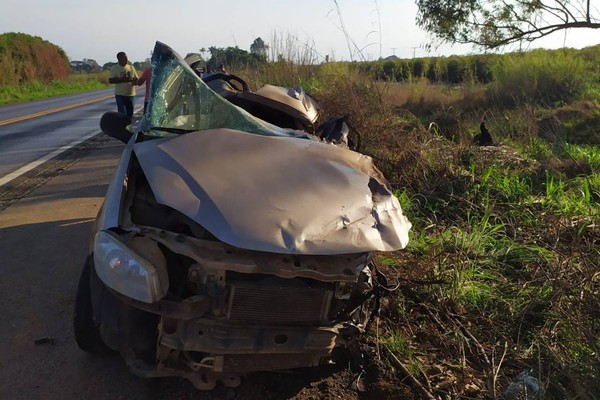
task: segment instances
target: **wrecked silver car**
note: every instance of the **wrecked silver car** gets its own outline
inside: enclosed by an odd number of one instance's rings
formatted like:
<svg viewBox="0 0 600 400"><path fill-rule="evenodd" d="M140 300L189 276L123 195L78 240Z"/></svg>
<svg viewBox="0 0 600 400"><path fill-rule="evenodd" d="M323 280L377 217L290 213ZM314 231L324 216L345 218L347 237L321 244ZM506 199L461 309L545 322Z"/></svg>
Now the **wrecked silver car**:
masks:
<svg viewBox="0 0 600 400"><path fill-rule="evenodd" d="M410 226L386 180L369 157L343 147L350 147L343 118L318 125L318 104L302 90L268 86L253 93L239 77L217 74L204 82L189 63L164 44L157 42L152 59L153 70L151 96L146 114L134 132L126 129L125 115L107 112L100 123L103 131L127 143L97 219L89 255L83 269L77 291L74 320L76 341L81 349L94 353L119 352L134 373L144 377L182 376L201 389L210 390L219 382L236 387L245 373L315 366L330 362L338 350L356 347L357 339L376 308L378 273L371 262L372 252L399 250L407 245Z"/></svg>

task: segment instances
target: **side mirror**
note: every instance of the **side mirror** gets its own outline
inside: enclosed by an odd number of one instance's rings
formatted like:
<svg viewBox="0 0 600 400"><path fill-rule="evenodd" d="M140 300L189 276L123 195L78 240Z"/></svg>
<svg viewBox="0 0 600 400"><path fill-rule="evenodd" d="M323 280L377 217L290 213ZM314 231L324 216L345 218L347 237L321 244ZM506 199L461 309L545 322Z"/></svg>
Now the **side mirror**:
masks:
<svg viewBox="0 0 600 400"><path fill-rule="evenodd" d="M123 142L123 143L127 143L133 134L127 127L131 124L131 118L125 114L117 112L106 112L101 118L100 123L100 127L103 132L108 135Z"/></svg>

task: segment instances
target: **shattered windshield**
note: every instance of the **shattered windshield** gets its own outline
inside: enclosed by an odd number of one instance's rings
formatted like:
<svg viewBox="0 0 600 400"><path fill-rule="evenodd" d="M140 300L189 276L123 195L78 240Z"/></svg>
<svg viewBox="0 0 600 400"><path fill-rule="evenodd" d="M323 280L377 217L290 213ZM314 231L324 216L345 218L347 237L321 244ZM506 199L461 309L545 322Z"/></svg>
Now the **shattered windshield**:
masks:
<svg viewBox="0 0 600 400"><path fill-rule="evenodd" d="M181 133L218 128L228 128L267 136L308 137L305 132L278 127L253 116L244 110L232 104L210 89L189 66L180 55L166 45L160 42L156 42L152 58L152 75L149 101L146 113L140 124L140 129L149 135L162 136L169 136L175 133Z"/></svg>

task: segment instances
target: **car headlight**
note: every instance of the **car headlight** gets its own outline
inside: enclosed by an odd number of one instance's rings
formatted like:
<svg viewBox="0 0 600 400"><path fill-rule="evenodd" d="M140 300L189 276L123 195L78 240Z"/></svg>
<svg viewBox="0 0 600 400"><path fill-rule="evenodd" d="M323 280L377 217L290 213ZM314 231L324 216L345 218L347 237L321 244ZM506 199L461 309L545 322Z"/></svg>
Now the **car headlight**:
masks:
<svg viewBox="0 0 600 400"><path fill-rule="evenodd" d="M155 243L152 241L153 248L146 244L136 246L132 239L131 247L122 241L119 236L112 232L106 231L100 231L95 235L94 246L94 262L97 274L104 283L114 290L128 297L147 303L152 303L161 299L166 295L168 288L168 275L163 257ZM148 252L149 258L159 265L155 265L137 253L142 251Z"/></svg>

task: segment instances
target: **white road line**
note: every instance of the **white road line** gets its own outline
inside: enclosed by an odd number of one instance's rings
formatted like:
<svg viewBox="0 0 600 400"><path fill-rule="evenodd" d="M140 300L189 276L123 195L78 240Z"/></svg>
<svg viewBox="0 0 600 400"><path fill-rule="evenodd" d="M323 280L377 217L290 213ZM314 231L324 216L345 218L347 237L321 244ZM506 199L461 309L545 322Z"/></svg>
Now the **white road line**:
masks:
<svg viewBox="0 0 600 400"><path fill-rule="evenodd" d="M1 178L0 179L0 187L22 175L32 170L47 161L53 158L67 150L96 135L97 135L101 132L95 131L84 136L79 138L72 142L42 157L35 161L30 163L7 175Z"/></svg>

